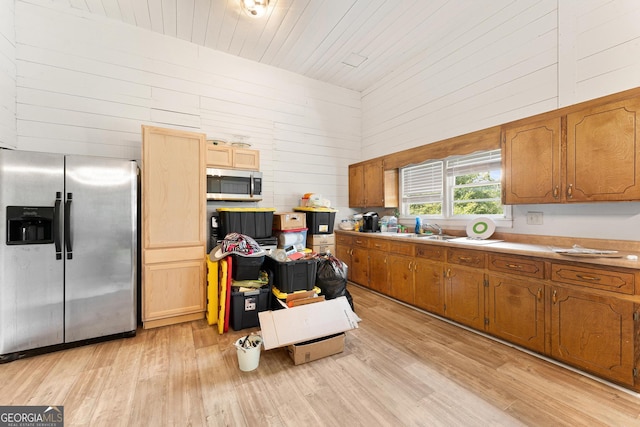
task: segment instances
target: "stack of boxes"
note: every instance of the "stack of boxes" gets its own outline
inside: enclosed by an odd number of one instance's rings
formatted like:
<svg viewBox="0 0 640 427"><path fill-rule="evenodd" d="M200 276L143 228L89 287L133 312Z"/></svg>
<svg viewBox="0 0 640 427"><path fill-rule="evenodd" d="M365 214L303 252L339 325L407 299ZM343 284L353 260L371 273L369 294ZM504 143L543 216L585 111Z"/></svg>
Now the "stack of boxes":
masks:
<svg viewBox="0 0 640 427"><path fill-rule="evenodd" d="M265 281L261 274L266 256L248 257L232 254L232 266L231 270L232 282L229 324L235 331L239 330L259 326L258 313L269 308L270 295L271 291L269 281ZM272 228L274 208L218 208L219 220L219 236L222 240L228 233L238 233L251 237L259 243L272 240ZM249 288L247 281L253 282ZM260 288L254 287L263 283Z"/></svg>
<svg viewBox="0 0 640 427"><path fill-rule="evenodd" d="M307 247L315 252L323 254L328 253L335 254L335 236L333 232L336 213L338 211L329 208L311 207L298 207L293 210L305 214L308 229L306 241Z"/></svg>
<svg viewBox="0 0 640 427"><path fill-rule="evenodd" d="M272 292L277 299L285 299L291 293L302 291L314 291L317 268L317 259L294 259L302 257L291 257L295 254L302 254L306 245L307 225L305 213L294 212L274 213L273 222L274 233L278 238L278 248L283 249L289 256L284 259L276 259L269 256L266 261L266 266L273 274L273 285ZM278 308L278 304L274 302L273 308ZM295 253L289 253L290 249Z"/></svg>

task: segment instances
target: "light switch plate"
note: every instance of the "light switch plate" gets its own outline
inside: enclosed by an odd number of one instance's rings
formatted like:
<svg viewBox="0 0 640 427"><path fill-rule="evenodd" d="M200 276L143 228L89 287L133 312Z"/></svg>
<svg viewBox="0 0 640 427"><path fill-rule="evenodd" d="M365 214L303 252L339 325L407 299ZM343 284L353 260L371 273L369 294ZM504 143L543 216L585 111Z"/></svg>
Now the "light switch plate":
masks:
<svg viewBox="0 0 640 427"><path fill-rule="evenodd" d="M527 212L527 224L530 225L543 225L543 213L541 212Z"/></svg>

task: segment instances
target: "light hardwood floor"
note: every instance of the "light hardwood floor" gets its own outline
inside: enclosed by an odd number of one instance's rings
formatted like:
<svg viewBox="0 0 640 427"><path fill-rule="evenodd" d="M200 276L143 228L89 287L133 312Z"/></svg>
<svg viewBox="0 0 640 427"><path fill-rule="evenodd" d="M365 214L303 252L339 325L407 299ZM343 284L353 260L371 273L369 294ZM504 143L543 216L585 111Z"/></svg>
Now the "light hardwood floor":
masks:
<svg viewBox="0 0 640 427"><path fill-rule="evenodd" d="M348 332L343 353L295 367L283 349L262 351L259 367L253 372L240 372L233 341L256 328L220 335L203 320L149 330L139 330L136 337L92 345L19 360L0 366L0 405L64 405L66 426L398 426L402 425L423 426L625 426L640 425L640 397L571 371L402 305L359 287L349 285L357 314L363 319L359 328Z"/></svg>

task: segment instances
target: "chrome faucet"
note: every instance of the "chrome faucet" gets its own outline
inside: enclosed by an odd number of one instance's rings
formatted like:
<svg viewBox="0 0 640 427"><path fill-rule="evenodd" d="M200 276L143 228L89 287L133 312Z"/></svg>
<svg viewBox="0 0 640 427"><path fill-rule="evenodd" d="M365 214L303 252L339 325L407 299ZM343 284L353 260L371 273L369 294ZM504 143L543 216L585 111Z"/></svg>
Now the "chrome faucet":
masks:
<svg viewBox="0 0 640 427"><path fill-rule="evenodd" d="M443 231L442 227L437 224L426 223L424 226L424 228L430 228L436 231L437 231L438 235L443 235Z"/></svg>

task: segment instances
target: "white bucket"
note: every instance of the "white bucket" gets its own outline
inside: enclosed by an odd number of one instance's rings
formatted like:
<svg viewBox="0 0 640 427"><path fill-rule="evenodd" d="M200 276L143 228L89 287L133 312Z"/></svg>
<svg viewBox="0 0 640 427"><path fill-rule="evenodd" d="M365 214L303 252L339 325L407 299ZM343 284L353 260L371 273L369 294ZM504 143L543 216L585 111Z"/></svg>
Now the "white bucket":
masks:
<svg viewBox="0 0 640 427"><path fill-rule="evenodd" d="M256 369L259 364L260 354L262 343L262 337L258 335L250 335L247 337L243 337L237 340L234 344L237 350L238 363L241 371L251 371Z"/></svg>

